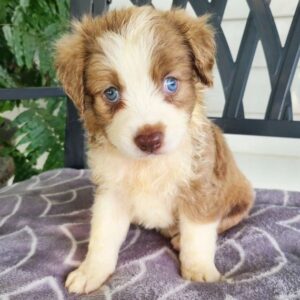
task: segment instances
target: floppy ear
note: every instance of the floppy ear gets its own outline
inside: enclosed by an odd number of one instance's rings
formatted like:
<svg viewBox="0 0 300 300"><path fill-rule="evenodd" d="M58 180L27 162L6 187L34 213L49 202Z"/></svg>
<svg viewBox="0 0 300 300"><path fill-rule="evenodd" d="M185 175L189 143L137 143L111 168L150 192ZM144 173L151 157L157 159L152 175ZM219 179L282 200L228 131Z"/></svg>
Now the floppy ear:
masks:
<svg viewBox="0 0 300 300"><path fill-rule="evenodd" d="M64 89L66 93L73 101L80 112L82 114L84 110L84 89L83 82L84 62L85 52L84 43L82 38L79 33L76 32L65 35L57 41L56 45L55 62L58 78L62 84Z"/></svg>
<svg viewBox="0 0 300 300"><path fill-rule="evenodd" d="M212 26L208 24L209 15L205 15L198 18L191 17L183 10L173 10L166 12L168 20L173 23L184 37L191 50L195 67L197 74L202 82L207 86L211 86L213 83L212 69L214 64L215 58L216 47L214 37L214 30Z"/></svg>

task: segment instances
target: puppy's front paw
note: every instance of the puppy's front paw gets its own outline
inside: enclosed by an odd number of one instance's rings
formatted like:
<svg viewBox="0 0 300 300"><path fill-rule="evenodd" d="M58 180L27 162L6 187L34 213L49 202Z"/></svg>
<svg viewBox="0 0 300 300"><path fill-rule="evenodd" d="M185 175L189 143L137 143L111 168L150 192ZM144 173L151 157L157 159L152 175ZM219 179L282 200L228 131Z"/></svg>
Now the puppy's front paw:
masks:
<svg viewBox="0 0 300 300"><path fill-rule="evenodd" d="M78 294L89 293L99 288L102 284L108 277L112 273L108 272L104 272L95 265L92 268L87 266L87 265L84 261L80 267L69 274L66 281L65 285L69 292Z"/></svg>
<svg viewBox="0 0 300 300"><path fill-rule="evenodd" d="M186 266L182 265L181 268L182 277L187 280L195 281L200 282L216 282L220 280L221 279L221 275L218 271L214 265L207 266L206 264L200 265L196 264L192 266Z"/></svg>

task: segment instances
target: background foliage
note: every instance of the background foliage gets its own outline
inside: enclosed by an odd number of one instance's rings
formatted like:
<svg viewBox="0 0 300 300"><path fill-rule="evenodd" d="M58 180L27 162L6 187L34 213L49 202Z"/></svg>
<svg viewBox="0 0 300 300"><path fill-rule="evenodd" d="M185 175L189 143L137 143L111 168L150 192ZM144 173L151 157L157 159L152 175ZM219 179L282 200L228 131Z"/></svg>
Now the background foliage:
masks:
<svg viewBox="0 0 300 300"><path fill-rule="evenodd" d="M69 0L0 0L0 88L32 86L57 86L53 64L53 42L67 29L69 17ZM22 106L25 110L12 122L12 126L16 127L13 142L0 141L0 156L8 155L13 157L16 167L15 181L19 181L43 171L63 166L63 151L65 116L66 108L65 99L55 99L47 101L40 100L12 101L0 101L0 127L3 122L3 112L12 110L17 106ZM38 158L45 153L49 153L44 165L40 169L36 166ZM27 146L20 152L20 145Z"/></svg>

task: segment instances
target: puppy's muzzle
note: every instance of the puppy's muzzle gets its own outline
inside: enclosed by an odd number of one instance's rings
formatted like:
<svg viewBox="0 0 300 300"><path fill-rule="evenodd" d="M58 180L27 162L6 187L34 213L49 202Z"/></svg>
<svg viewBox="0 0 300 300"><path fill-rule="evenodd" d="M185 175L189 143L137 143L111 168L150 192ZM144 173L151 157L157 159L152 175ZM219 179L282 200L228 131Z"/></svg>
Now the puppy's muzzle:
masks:
<svg viewBox="0 0 300 300"><path fill-rule="evenodd" d="M159 131L155 131L157 132L153 132L145 134L140 134L136 136L134 140L136 145L138 146L138 148L144 152L149 153L154 153L162 146L163 138L163 133Z"/></svg>

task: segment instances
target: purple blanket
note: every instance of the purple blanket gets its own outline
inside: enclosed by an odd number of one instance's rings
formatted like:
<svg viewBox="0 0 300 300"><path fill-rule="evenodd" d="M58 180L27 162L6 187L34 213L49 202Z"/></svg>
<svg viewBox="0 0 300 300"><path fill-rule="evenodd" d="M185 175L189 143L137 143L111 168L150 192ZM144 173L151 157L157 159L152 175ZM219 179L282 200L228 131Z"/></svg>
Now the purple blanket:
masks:
<svg viewBox="0 0 300 300"><path fill-rule="evenodd" d="M67 273L78 265L86 253L89 234L90 209L93 198L93 187L89 179L89 172L64 169L48 172L24 182L0 190L0 299L126 299L130 300L139 299L222 299L226 300L241 299L300 299L300 193L282 191L256 190L256 203L249 218L238 226L219 237L216 258L216 266L226 277L225 281L217 283L196 283L185 281L180 277L178 259L169 242L155 231L148 231L136 226L132 226L121 249L117 269L115 273L99 291L83 296L70 295L64 288L64 281Z"/></svg>

